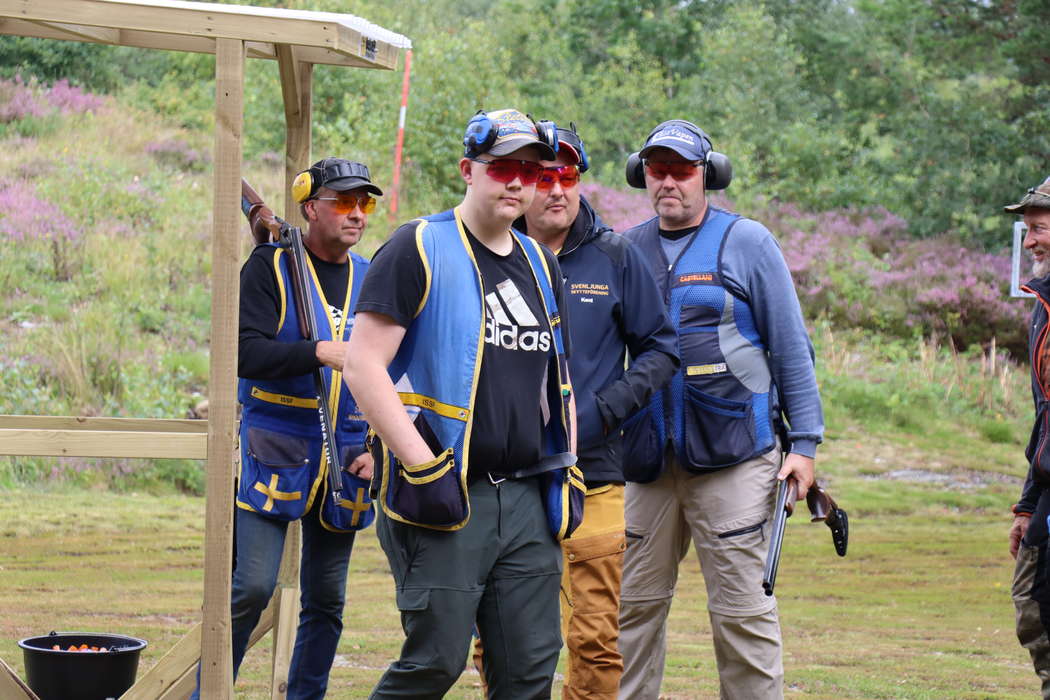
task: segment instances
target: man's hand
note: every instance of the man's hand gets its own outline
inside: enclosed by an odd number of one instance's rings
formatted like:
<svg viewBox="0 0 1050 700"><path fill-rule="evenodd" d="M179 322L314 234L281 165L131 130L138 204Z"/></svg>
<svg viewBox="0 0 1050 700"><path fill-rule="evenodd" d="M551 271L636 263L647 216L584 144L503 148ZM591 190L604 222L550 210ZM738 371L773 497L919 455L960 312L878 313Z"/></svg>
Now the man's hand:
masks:
<svg viewBox="0 0 1050 700"><path fill-rule="evenodd" d="M344 470L363 479L371 479L373 475L373 470L374 464L373 459L370 453L366 451L355 458Z"/></svg>
<svg viewBox="0 0 1050 700"><path fill-rule="evenodd" d="M784 460L781 468L777 476L778 480L784 480L790 475L794 475L797 485L797 497L799 501L804 500L808 490L815 480L815 460L795 453L789 453Z"/></svg>
<svg viewBox="0 0 1050 700"><path fill-rule="evenodd" d="M319 362L324 365L336 370L343 371L344 363L348 343L339 341L318 341L316 345L315 354Z"/></svg>
<svg viewBox="0 0 1050 700"><path fill-rule="evenodd" d="M1016 559L1021 540L1026 532L1030 522L1031 517L1016 515L1009 532L1010 553L1012 557Z"/></svg>

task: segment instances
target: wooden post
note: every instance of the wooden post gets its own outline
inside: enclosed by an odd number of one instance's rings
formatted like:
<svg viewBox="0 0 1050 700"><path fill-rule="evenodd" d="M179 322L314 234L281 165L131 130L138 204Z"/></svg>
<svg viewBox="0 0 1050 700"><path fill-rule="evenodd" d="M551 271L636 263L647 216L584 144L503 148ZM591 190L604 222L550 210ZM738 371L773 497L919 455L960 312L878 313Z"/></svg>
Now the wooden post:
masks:
<svg viewBox="0 0 1050 700"><path fill-rule="evenodd" d="M232 459L235 443L236 399L236 367L238 332L239 262L239 237L242 231L239 209L242 147L245 46L243 41L234 39L216 39L216 88L213 225L212 234L212 327L210 353L208 458L206 481L206 524L202 646L201 695L210 700L228 700L232 694L231 628L230 623L234 482Z"/></svg>

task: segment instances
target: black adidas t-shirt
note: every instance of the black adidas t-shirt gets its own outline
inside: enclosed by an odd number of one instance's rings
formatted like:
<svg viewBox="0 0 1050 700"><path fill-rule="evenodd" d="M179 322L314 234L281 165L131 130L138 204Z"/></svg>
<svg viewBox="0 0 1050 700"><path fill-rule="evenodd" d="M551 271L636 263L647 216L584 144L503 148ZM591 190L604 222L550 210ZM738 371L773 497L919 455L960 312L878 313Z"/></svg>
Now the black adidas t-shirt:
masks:
<svg viewBox="0 0 1050 700"><path fill-rule="evenodd" d="M554 349L543 306L527 257L518 245L506 256L496 255L467 232L481 273L486 305L485 341L474 410L469 459L472 480L490 471L501 472L529 467L541 458L543 428L547 419L544 383L549 355ZM355 313L364 311L385 314L406 329L410 324L425 291L425 272L415 241L416 222L402 225L375 255L361 290ZM542 247L553 280L558 307L562 309L562 279L556 256ZM563 339L568 339L565 314L561 311Z"/></svg>
<svg viewBox="0 0 1050 700"><path fill-rule="evenodd" d="M273 263L275 249L271 246L257 246L243 266L240 275L238 376L250 379L275 379L295 377L310 373L321 365L316 357L315 342L305 340L289 343L275 340L280 318L281 300ZM338 326L346 299L350 260L343 263L330 263L322 260L306 249L317 275L334 320Z"/></svg>

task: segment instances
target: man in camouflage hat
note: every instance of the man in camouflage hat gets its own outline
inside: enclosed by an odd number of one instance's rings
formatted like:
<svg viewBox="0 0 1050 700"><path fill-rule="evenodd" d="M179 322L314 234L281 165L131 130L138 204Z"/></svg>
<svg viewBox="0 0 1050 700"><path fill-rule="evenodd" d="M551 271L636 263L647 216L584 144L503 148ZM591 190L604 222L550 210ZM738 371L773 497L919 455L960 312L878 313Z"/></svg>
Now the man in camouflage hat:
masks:
<svg viewBox="0 0 1050 700"><path fill-rule="evenodd" d="M1018 502L1013 506L1014 520L1009 533L1010 551L1016 560L1012 591L1016 614L1016 632L1019 642L1029 650L1036 672L1042 683L1042 698L1050 700L1050 645L1046 624L1050 610L1050 586L1045 578L1048 532L1047 517L1050 512L1050 457L1045 449L1050 438L1046 415L1050 410L1050 347L1044 335L1048 319L1047 305L1050 300L1050 177L1041 184L1028 190L1018 203L1004 207L1006 213L1022 215L1027 230L1023 246L1033 254L1033 278L1023 288L1037 297L1029 329L1029 346L1036 417L1035 426L1026 454L1029 461L1029 470Z"/></svg>

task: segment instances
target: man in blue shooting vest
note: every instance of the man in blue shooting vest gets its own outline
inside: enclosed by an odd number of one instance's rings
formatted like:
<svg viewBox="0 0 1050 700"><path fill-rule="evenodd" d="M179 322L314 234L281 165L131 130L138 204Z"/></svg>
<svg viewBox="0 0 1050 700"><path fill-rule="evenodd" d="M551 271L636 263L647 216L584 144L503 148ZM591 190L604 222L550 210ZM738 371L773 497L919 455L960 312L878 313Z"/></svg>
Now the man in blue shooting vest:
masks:
<svg viewBox="0 0 1050 700"><path fill-rule="evenodd" d="M542 161L555 158L555 126L510 109L476 114L467 125L459 171L467 187L462 203L453 210L417 219L398 228L374 258L357 306L357 323L343 375L374 431L370 448L377 464L373 488L379 508L377 532L393 573L405 640L399 660L392 663L373 691L371 698L442 698L462 672L475 625L485 642L484 664L489 697L518 700L549 697L559 651L558 598L561 559L558 540L570 535L582 516L583 489L571 439L574 410L567 371L561 273L556 256L510 226L532 202ZM405 379L411 389L398 394L393 383Z"/></svg>
<svg viewBox="0 0 1050 700"><path fill-rule="evenodd" d="M632 700L657 699L662 678L666 643L666 622L681 562L693 541L702 567L723 699L764 700L783 697L782 644L775 599L765 595L761 584L776 480L794 476L801 499L814 481L814 456L823 431L822 409L815 379L813 351L790 274L774 236L761 224L709 205L705 191L724 188L732 177L728 158L713 151L707 135L690 121L672 120L654 127L640 152L628 159L628 184L647 190L657 216L623 234L642 250L667 304L671 321L677 330L681 365L666 388L624 425L627 542L621 601L620 647L625 667L619 697Z"/></svg>
<svg viewBox="0 0 1050 700"><path fill-rule="evenodd" d="M360 240L381 190L371 182L367 166L339 158L324 158L295 178L292 194L308 224L303 240L310 274L307 285L320 340L308 341L301 333L293 293L289 252L272 243L257 246L241 270L238 375L242 414L240 434L241 464L235 514L235 562L231 596L233 664L235 677L252 632L275 589L288 523L298 519L302 522L301 609L287 687L288 700L323 699L341 630L349 561L356 530L369 525L374 514L366 493L373 463L363 444L368 427L340 378L354 318L352 312L367 269L367 260L349 251ZM331 389L328 400L343 473L344 498L337 506L329 492L313 374L320 367Z"/></svg>
<svg viewBox="0 0 1050 700"><path fill-rule="evenodd" d="M1050 347L1046 333L1050 303L1050 177L1042 183L1030 189L1019 202L1004 208L1006 213L1022 216L1026 227L1024 247L1032 253L1034 278L1025 285L1025 290L1036 295L1029 327L1029 346L1032 390L1035 412L1034 426L1026 453L1029 469L1018 501L1013 507L1014 519L1009 534L1010 553L1016 559L1012 593L1015 608L1015 632L1020 643L1029 651L1035 671L1041 682L1042 698L1050 700L1050 645L1046 623L1050 618L1050 586L1047 575L1048 519L1050 515L1050 434L1046 418L1050 410Z"/></svg>
<svg viewBox="0 0 1050 700"><path fill-rule="evenodd" d="M678 364L675 332L664 310L661 295L639 250L605 224L580 192L579 179L590 165L583 142L573 124L571 129L557 128L559 144L556 161L545 161L533 202L519 223L522 230L557 253L566 284L573 352L570 362L578 419L578 460L587 488L583 521L571 539L563 541L562 633L568 650L563 691L564 700L615 700L623 667L617 641L623 555L625 550L624 487L620 428L624 419L646 405L653 394L667 383ZM627 354L632 358L629 372L623 369Z"/></svg>

